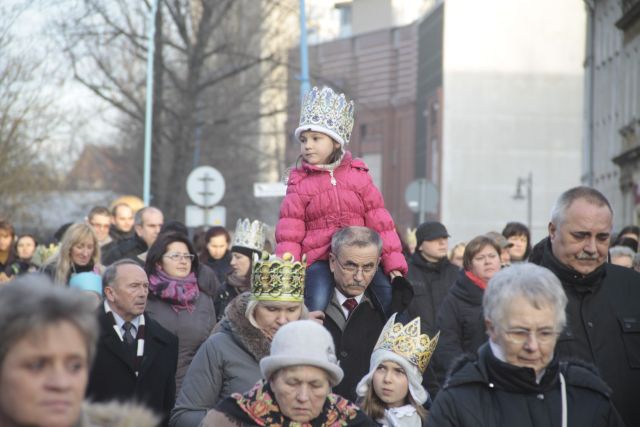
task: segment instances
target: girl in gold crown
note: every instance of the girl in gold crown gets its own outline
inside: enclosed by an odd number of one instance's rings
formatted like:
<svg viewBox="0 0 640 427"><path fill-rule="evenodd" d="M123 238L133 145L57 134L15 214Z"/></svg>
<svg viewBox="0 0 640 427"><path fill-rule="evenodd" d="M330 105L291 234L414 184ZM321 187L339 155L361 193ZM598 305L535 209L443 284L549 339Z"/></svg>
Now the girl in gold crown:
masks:
<svg viewBox="0 0 640 427"><path fill-rule="evenodd" d="M384 274L379 272L374 280L373 288L387 313L391 302L391 287L388 278L407 274L407 266L393 220L384 206L383 197L372 181L367 165L361 159L355 159L344 147L349 141L354 122L354 104L328 87L320 89L314 87L305 98L301 113L300 124L295 133L295 138L301 142L301 165L291 170L287 183L287 193L280 208L280 218L276 227L276 254L290 253L298 260L305 253L309 265L306 278L305 305L312 311L323 311L329 303L333 290L330 285L331 275L328 263L332 235L339 229L349 226L366 226L379 233L384 241L381 262Z"/></svg>
<svg viewBox="0 0 640 427"><path fill-rule="evenodd" d="M423 427L426 422L427 412L422 405L428 400L429 394L422 385L422 375L437 344L438 336L431 339L426 335L420 335L420 318L415 319L404 327L401 323L395 323L395 313L388 321L379 338L371 357L370 371L359 383L356 390L359 397L357 402L364 412L377 422L379 426L392 427Z"/></svg>

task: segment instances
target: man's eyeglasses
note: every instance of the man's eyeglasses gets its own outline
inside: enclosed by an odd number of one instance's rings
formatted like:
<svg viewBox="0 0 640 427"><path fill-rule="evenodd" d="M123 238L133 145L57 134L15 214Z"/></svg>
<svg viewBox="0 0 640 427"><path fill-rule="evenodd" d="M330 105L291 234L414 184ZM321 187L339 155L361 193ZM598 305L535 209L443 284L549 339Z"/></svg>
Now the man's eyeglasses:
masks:
<svg viewBox="0 0 640 427"><path fill-rule="evenodd" d="M528 341L530 336L533 334L535 337L537 342L541 344L546 344L550 343L556 339L559 333L552 329L542 329L534 331L531 331L527 329L517 328L505 330L505 334L508 340L509 341L515 344L523 344Z"/></svg>
<svg viewBox="0 0 640 427"><path fill-rule="evenodd" d="M334 256L335 260L342 270L351 274L355 275L361 270L364 275L370 274L377 270L377 263L360 266L351 263L347 263L346 265L341 262L337 256Z"/></svg>
<svg viewBox="0 0 640 427"><path fill-rule="evenodd" d="M170 254L165 254L164 257L169 259L175 262L177 262L181 260L189 261L189 262L193 261L195 255L187 253L179 254L181 253L168 253Z"/></svg>

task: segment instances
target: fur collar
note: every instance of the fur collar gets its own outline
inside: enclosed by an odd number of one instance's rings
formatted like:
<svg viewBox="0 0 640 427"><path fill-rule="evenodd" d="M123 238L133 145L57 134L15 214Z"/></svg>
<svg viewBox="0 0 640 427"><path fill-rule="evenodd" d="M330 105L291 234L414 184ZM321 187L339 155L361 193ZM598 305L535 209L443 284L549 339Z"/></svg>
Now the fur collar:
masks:
<svg viewBox="0 0 640 427"><path fill-rule="evenodd" d="M246 309L251 295L248 291L235 298L230 302L225 310L224 316L215 328L214 332L221 332L230 334L237 343L253 356L258 363L263 357L269 355L271 342L262 331L254 327L249 321L245 315Z"/></svg>
<svg viewBox="0 0 640 427"><path fill-rule="evenodd" d="M105 403L85 402L83 405L80 419L76 427L152 427L157 426L160 420L148 409L142 406L130 403L121 403L113 401Z"/></svg>

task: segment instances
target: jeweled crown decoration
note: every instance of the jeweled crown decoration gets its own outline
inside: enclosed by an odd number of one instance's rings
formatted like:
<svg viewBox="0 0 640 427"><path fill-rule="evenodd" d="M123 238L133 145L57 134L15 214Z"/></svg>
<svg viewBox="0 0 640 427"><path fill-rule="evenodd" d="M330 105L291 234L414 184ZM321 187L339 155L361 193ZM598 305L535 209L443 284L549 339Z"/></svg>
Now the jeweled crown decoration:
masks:
<svg viewBox="0 0 640 427"><path fill-rule="evenodd" d="M265 226L262 222L255 220L252 222L248 219L238 219L231 246L240 246L254 250L260 253L264 249L265 239L266 239Z"/></svg>
<svg viewBox="0 0 640 427"><path fill-rule="evenodd" d="M303 302L304 298L304 286L306 266L306 258L304 255L302 261L296 262L290 253L283 254L282 259L274 258L270 258L268 252L263 252L260 259L254 258L252 273L252 288L251 292L255 300L264 301Z"/></svg>
<svg viewBox="0 0 640 427"><path fill-rule="evenodd" d="M354 105L353 101L347 101L344 94L336 94L330 87L324 87L321 89L314 87L306 96L302 105L300 123L296 135L299 139L299 134L307 125L309 128L320 127L328 131L327 133L340 143L345 144L349 142L354 123Z"/></svg>
<svg viewBox="0 0 640 427"><path fill-rule="evenodd" d="M424 372L436 348L440 332L438 332L432 339L426 334L420 334L420 317L416 318L405 325L401 323L394 323L395 319L395 314L387 322L373 350L384 349L390 351L404 358L419 368L420 372Z"/></svg>

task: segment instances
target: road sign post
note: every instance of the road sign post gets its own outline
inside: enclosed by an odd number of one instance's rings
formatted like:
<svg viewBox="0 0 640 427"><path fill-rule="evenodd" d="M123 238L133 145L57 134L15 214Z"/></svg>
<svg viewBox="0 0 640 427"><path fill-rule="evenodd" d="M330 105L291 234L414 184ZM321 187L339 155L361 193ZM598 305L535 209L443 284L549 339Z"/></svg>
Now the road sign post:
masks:
<svg viewBox="0 0 640 427"><path fill-rule="evenodd" d="M210 166L202 166L192 170L187 179L186 187L187 193L192 201L202 210L202 224L206 226L209 222L209 216L210 212L223 197L225 190L225 182L221 173L216 169ZM193 209L189 211L192 217ZM226 217L226 214L222 217Z"/></svg>
<svg viewBox="0 0 640 427"><path fill-rule="evenodd" d="M438 213L439 192L435 185L430 181L424 178L418 178L411 182L407 187L405 193L405 200L410 210L419 214L419 222L420 224L424 222L426 213L434 215Z"/></svg>

